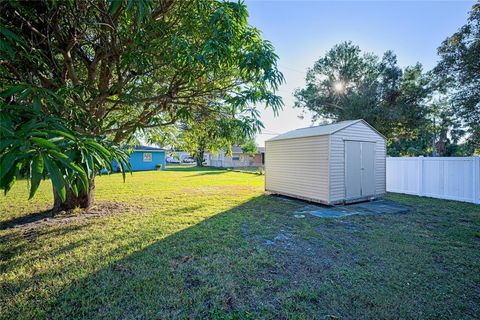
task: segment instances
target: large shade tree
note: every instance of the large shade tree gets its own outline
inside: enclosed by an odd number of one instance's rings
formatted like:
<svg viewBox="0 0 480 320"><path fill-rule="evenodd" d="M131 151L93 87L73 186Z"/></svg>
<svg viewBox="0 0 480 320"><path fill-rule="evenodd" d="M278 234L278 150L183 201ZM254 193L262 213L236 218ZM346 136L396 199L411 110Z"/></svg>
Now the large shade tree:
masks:
<svg viewBox="0 0 480 320"><path fill-rule="evenodd" d="M308 70L306 77L306 86L295 92L296 101L294 106L312 112L314 121L339 121L363 118L388 138L390 147L389 152L396 155L405 151L405 146L399 141L416 139L420 136L419 128L424 127L427 121L425 116L428 111L425 104L431 92L428 77L423 74L421 65L417 64L404 70L398 67L395 54L388 50L381 59L370 53L362 53L359 47L348 41L335 46L316 62L313 67Z"/></svg>
<svg viewBox="0 0 480 320"><path fill-rule="evenodd" d="M446 39L437 50L441 60L434 70L440 82L445 85L451 98L454 113L467 129L468 134L467 143L471 153L475 150L480 154L480 4L476 3L473 7L470 13L467 24L463 26L454 34Z"/></svg>
<svg viewBox="0 0 480 320"><path fill-rule="evenodd" d="M174 126L167 128L152 129L155 133L149 132L151 142L167 145L175 149L183 150L187 152L196 160L197 166L203 166L205 152L218 152L225 149L229 154L233 145L242 144L250 138L264 126L258 118L258 111L252 110L246 114L238 115L228 114L212 113L201 110L193 114L191 118L180 121ZM252 112L256 116L251 116Z"/></svg>
<svg viewBox="0 0 480 320"><path fill-rule="evenodd" d="M114 145L127 142L137 131L171 125L179 121L190 123L199 112L211 115L211 119L225 119L255 131L259 115L254 106L262 103L278 111L282 104L281 99L274 93L283 78L276 66L277 57L271 44L261 39L259 30L247 24L248 11L243 3L209 0L181 1L116 0L108 1L44 1L33 2L2 2L0 24L0 82L2 114L10 115L2 123L2 135L8 135L10 139L3 139L0 148L0 160L2 164L2 180L0 186L7 191L17 175L24 174L32 178L36 171L52 178L57 207L68 209L76 206L87 207L92 203L94 177L114 158L124 163L124 154ZM39 117L48 122L54 119L66 130L45 131L46 127L39 131L43 144L35 144L31 135L22 136L20 130L29 131L28 123ZM65 138L76 142L87 138L103 156L102 160L88 150L72 144L67 149L64 145ZM35 160L39 155L48 154L52 149L58 156L48 157L48 166L40 166ZM28 152L23 154L16 146L28 143Z"/></svg>

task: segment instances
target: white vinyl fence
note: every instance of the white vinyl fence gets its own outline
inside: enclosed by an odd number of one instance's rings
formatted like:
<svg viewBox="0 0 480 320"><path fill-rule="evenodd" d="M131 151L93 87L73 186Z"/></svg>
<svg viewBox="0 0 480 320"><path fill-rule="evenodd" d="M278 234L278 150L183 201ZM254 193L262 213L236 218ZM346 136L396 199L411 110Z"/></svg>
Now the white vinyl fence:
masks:
<svg viewBox="0 0 480 320"><path fill-rule="evenodd" d="M224 159L222 160L210 160L209 165L208 163L209 166L218 167L228 167L226 168L235 167L245 167L250 165L250 160L230 160Z"/></svg>
<svg viewBox="0 0 480 320"><path fill-rule="evenodd" d="M388 192L392 192L410 194L437 198L470 202L480 204L480 157L387 157L386 164L386 187Z"/></svg>

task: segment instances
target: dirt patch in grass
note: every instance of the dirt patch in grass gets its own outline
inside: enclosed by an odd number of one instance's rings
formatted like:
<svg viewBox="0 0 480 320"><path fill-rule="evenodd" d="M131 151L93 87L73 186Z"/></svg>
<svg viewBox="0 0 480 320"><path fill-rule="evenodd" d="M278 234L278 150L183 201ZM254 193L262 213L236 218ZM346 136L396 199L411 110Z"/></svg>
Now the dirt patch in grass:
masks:
<svg viewBox="0 0 480 320"><path fill-rule="evenodd" d="M27 238L30 233L35 233L33 229L40 227L68 224L75 222L80 222L83 220L91 219L120 214L133 211L140 211L143 206L138 205L109 201L101 201L92 206L89 210L80 209L76 209L69 211L62 211L54 215L51 210L47 210L40 212L33 213L29 215L14 219L2 222L0 225L0 230L12 228L26 229Z"/></svg>
<svg viewBox="0 0 480 320"><path fill-rule="evenodd" d="M329 236L322 236L320 233L318 238L307 240L295 234L295 230L288 227L284 227L279 230L278 234L271 239L267 239L263 241L262 246L269 251L276 263L274 268L266 271L274 277L283 277L287 284L294 284L308 280L312 282L318 281L322 282L326 272L338 266L346 267L355 265L358 259L352 250L348 250L356 243L355 237L339 239L333 239ZM335 244L331 243L336 240Z"/></svg>

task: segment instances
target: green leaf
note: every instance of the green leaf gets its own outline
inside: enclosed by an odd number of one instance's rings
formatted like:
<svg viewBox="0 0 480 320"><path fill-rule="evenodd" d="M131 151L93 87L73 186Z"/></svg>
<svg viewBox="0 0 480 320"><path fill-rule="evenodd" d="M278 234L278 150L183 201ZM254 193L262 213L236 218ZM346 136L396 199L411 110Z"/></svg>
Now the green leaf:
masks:
<svg viewBox="0 0 480 320"><path fill-rule="evenodd" d="M137 2L138 16L138 18L140 22L143 21L145 8L145 5L142 0L141 0Z"/></svg>
<svg viewBox="0 0 480 320"><path fill-rule="evenodd" d="M4 189L4 194L6 195L13 185L15 183L19 167L15 166L13 166L0 180L0 188Z"/></svg>
<svg viewBox="0 0 480 320"><path fill-rule="evenodd" d="M127 5L127 10L129 10L129 11L133 9L134 1L132 0L128 0Z"/></svg>
<svg viewBox="0 0 480 320"><path fill-rule="evenodd" d="M118 161L118 165L122 174L123 182L125 182L126 178L126 174L123 162L122 161Z"/></svg>
<svg viewBox="0 0 480 320"><path fill-rule="evenodd" d="M118 9L121 5L123 1L121 0L111 0L110 2L110 6L108 11L110 15L113 15Z"/></svg>
<svg viewBox="0 0 480 320"><path fill-rule="evenodd" d="M60 170L53 160L51 160L48 156L44 155L43 156L44 163L46 169L49 174L53 184L54 188L61 199L63 201L67 200L66 199L66 193L65 182L62 174Z"/></svg>
<svg viewBox="0 0 480 320"><path fill-rule="evenodd" d="M47 140L42 138L36 137L31 137L30 139L31 141L39 146L49 149L58 149L56 145L50 141Z"/></svg>
<svg viewBox="0 0 480 320"><path fill-rule="evenodd" d="M78 197L79 191L79 189L76 183L74 182L69 185L71 190L72 190L73 194L74 192L75 197Z"/></svg>
<svg viewBox="0 0 480 320"><path fill-rule="evenodd" d="M37 137L48 137L48 133L43 131L32 130L30 133L30 136Z"/></svg>
<svg viewBox="0 0 480 320"><path fill-rule="evenodd" d="M3 126L0 126L0 134L1 132L0 136L4 137L5 136L15 136L15 133L11 130L10 130L7 128Z"/></svg>
<svg viewBox="0 0 480 320"><path fill-rule="evenodd" d="M28 97L31 93L32 92L32 88L31 87L27 87L19 96L16 101L18 102L16 103L18 103L28 98Z"/></svg>
<svg viewBox="0 0 480 320"><path fill-rule="evenodd" d="M8 146L12 145L16 145L19 143L15 143L18 141L14 139L0 139L0 153L2 153Z"/></svg>
<svg viewBox="0 0 480 320"><path fill-rule="evenodd" d="M1 157L3 158L0 164L0 180L4 178L14 165L17 160L17 152L10 152Z"/></svg>
<svg viewBox="0 0 480 320"><path fill-rule="evenodd" d="M45 130L48 132L55 135L59 135L67 138L71 140L75 140L75 137L71 134L64 131L56 130Z"/></svg>
<svg viewBox="0 0 480 320"><path fill-rule="evenodd" d="M31 169L31 183L29 199L32 199L36 192L39 186L40 182L42 178L44 167L44 162L43 158L41 154L39 154L34 158L32 162Z"/></svg>
<svg viewBox="0 0 480 320"><path fill-rule="evenodd" d="M88 188L89 184L87 175L84 169L73 162L69 157L64 154L54 150L53 150L49 152L52 155L65 166L70 169L75 171L78 175L83 185L84 189L84 190L88 190Z"/></svg>
<svg viewBox="0 0 480 320"><path fill-rule="evenodd" d="M25 85L15 85L17 86L13 86L6 90L1 92L0 95L0 96L4 97L8 97L16 94L25 90L25 89L29 87Z"/></svg>
<svg viewBox="0 0 480 320"><path fill-rule="evenodd" d="M53 143L59 142L60 141L64 141L64 137L54 137L47 140Z"/></svg>
<svg viewBox="0 0 480 320"><path fill-rule="evenodd" d="M46 101L50 102L50 103L54 108L57 113L60 109L60 107L56 100L56 98L54 94L48 94L46 91L44 97L46 100Z"/></svg>
<svg viewBox="0 0 480 320"><path fill-rule="evenodd" d="M41 104L40 98L38 96L34 96L32 99L33 105L33 109L38 112L39 111L40 111L42 105Z"/></svg>
<svg viewBox="0 0 480 320"><path fill-rule="evenodd" d="M86 154L85 156L84 154L85 162L84 160L87 170L87 174L89 178L93 178L93 176L95 168L94 162L92 157L90 154Z"/></svg>
<svg viewBox="0 0 480 320"><path fill-rule="evenodd" d="M2 26L0 26L0 33L1 33L9 40L23 44L25 44L25 41L19 36L13 32L6 28Z"/></svg>
<svg viewBox="0 0 480 320"><path fill-rule="evenodd" d="M23 124L20 128L16 133L16 136L22 136L29 135L34 129L34 128L38 126L36 119L31 119L31 120ZM34 132L40 132L36 130L35 130Z"/></svg>
<svg viewBox="0 0 480 320"><path fill-rule="evenodd" d="M5 40L0 39L0 51L7 52L9 57L13 60L14 58L14 53L13 49L8 42L4 41Z"/></svg>
<svg viewBox="0 0 480 320"><path fill-rule="evenodd" d="M94 141L91 141L87 143L87 144L96 149L102 154L105 158L110 160L110 156L111 156L110 152L104 147L98 143Z"/></svg>

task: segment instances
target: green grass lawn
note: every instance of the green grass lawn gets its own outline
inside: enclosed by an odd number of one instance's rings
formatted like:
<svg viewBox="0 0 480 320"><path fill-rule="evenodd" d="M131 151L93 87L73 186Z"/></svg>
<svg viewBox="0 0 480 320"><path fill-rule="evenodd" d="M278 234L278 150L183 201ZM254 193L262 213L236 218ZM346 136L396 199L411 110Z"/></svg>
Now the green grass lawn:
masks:
<svg viewBox="0 0 480 320"><path fill-rule="evenodd" d="M304 203L263 194L263 176L220 170L176 167L164 172L137 172L123 183L121 175L101 176L96 179L96 206L91 214L73 215L51 218L46 213L52 202L51 187L48 182L43 183L35 199L27 202L27 182L21 180L6 197L0 196L0 317L4 319L79 319L168 319L203 318L222 319L269 318L273 319L432 318L474 319L480 315L480 207L470 204L391 194L388 198L410 207L410 213L397 215L353 216L336 219L323 219L307 216L301 220L292 216Z"/></svg>

